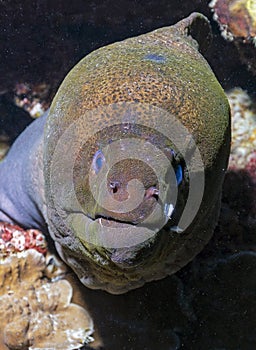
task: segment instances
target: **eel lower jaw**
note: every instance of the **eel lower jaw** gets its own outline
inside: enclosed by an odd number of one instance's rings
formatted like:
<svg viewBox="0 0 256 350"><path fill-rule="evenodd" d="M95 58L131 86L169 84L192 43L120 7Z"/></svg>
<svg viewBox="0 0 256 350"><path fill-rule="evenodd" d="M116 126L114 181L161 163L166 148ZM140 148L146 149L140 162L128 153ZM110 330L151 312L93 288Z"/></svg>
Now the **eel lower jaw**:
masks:
<svg viewBox="0 0 256 350"><path fill-rule="evenodd" d="M142 249L138 247L130 246L132 247L114 248L110 248L106 249L104 254L106 254L107 258L119 268L126 270L133 270L144 264L144 259L140 251ZM112 229L117 229L121 231L123 229L127 229L132 230L132 228L140 224L131 222L123 221L102 215L95 215L95 218L91 218L90 216L86 216L93 222L97 222L104 230L104 227Z"/></svg>
<svg viewBox="0 0 256 350"><path fill-rule="evenodd" d="M102 265L102 261L107 264L111 262L115 264L111 267L115 270L115 266L121 269L133 269L145 264L145 257L150 256L152 252L148 248L150 239L151 243L156 232L146 227L141 226L141 223L138 223L123 221L97 213L98 214L91 218L90 214L79 211L69 213L67 219L67 223L73 232L74 236L84 247L88 251L92 250L92 255L91 259L98 265ZM95 258L93 254L99 254L99 258Z"/></svg>
<svg viewBox="0 0 256 350"><path fill-rule="evenodd" d="M96 214L95 219L91 219L97 222L102 226L113 227L118 227L123 228L129 226L136 226L137 224L137 223L125 221L120 220L112 218L113 217L108 217L101 215L97 215Z"/></svg>

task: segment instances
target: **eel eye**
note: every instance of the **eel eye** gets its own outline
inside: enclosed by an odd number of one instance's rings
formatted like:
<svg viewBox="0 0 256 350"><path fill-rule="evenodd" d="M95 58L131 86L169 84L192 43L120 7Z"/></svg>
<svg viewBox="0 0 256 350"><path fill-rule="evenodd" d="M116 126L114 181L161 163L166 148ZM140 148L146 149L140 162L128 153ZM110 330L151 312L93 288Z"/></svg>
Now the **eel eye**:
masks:
<svg viewBox="0 0 256 350"><path fill-rule="evenodd" d="M175 171L177 183L178 186L182 181L183 179L183 173L181 165L178 165Z"/></svg>
<svg viewBox="0 0 256 350"><path fill-rule="evenodd" d="M92 162L92 167L95 172L96 176L98 174L102 167L105 161L105 158L101 150L98 150L94 155Z"/></svg>
<svg viewBox="0 0 256 350"><path fill-rule="evenodd" d="M181 165L179 164L175 166L175 172L177 184L179 186L183 179L183 170ZM171 156L172 160L175 159L176 155L175 151L173 149L169 149L169 153Z"/></svg>

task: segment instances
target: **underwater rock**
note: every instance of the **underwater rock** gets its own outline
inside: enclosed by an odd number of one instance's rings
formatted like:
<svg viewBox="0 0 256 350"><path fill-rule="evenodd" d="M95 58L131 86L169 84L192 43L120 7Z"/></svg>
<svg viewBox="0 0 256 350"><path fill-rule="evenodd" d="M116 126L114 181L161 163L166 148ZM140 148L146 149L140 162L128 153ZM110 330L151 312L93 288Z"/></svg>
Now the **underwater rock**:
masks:
<svg viewBox="0 0 256 350"><path fill-rule="evenodd" d="M49 114L37 119L21 136L0 167L0 218L27 227L35 227L49 231L60 256L76 273L83 284L94 289L102 289L117 294L142 286L145 282L161 278L174 273L191 260L201 250L211 237L219 213L221 190L229 153L230 133L230 114L228 102L224 93L207 62L200 53L205 51L211 38L209 22L203 15L195 13L172 26L158 29L150 33L115 43L92 52L76 65L66 77L52 103ZM12 171L14 161L16 165L15 183L9 175Z"/></svg>
<svg viewBox="0 0 256 350"><path fill-rule="evenodd" d="M0 247L0 343L1 349L21 349L25 350L53 348L58 349L76 349L93 340L91 336L93 332L93 322L87 311L82 307L71 302L73 291L70 283L62 277L66 267L55 264L55 258L51 255L45 256L40 252L37 244L25 246L24 242L28 242L31 237L31 232L38 231L34 230L25 231L15 226L1 224L1 231L2 241ZM35 242L34 238L30 242Z"/></svg>
<svg viewBox="0 0 256 350"><path fill-rule="evenodd" d="M256 66L255 62L256 48L256 4L254 0L212 0L209 5L213 11L213 17L218 23L223 37L228 40L233 41L237 48L242 62L247 65L248 69L252 71L255 76L256 72Z"/></svg>

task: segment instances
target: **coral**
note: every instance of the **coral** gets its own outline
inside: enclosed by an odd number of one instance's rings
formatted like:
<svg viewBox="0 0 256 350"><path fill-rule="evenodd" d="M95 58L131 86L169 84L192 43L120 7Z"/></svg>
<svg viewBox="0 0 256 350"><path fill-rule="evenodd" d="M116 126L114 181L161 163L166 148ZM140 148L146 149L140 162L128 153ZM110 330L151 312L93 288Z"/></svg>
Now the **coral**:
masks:
<svg viewBox="0 0 256 350"><path fill-rule="evenodd" d="M34 249L43 254L46 254L47 248L46 241L44 235L38 230L34 229L24 230L16 225L11 225L7 223L0 222L0 257L6 256L12 254L10 253L15 253L30 249Z"/></svg>
<svg viewBox="0 0 256 350"><path fill-rule="evenodd" d="M231 152L228 171L225 178L223 187L222 206L218 229L215 233L215 239L219 250L221 246L226 253L228 251L235 252L239 249L256 250L256 150L256 111L254 102L248 94L240 88L236 88L226 93L231 106L232 136Z"/></svg>
<svg viewBox="0 0 256 350"><path fill-rule="evenodd" d="M30 117L36 118L42 115L49 108L50 104L49 102L50 98L51 90L49 85L44 83L30 85L22 83L16 83L14 91L15 94L14 101L16 105L25 110L32 116Z"/></svg>
<svg viewBox="0 0 256 350"><path fill-rule="evenodd" d="M256 186L256 150L254 150L250 155L248 158L248 163L246 165L245 169L249 174L252 179L253 179L253 182Z"/></svg>
<svg viewBox="0 0 256 350"><path fill-rule="evenodd" d="M250 161L251 157L255 158L254 151L256 151L256 110L253 102L249 95L244 91L240 88L235 88L230 91L226 93L231 107L232 123L232 136L231 153L229 165L230 170L231 168L240 169L245 168Z"/></svg>
<svg viewBox="0 0 256 350"><path fill-rule="evenodd" d="M233 41L238 50L239 55L242 62L247 65L248 69L254 74L256 74L255 53L256 55L256 5L254 0L212 0L209 5L212 9L213 13L213 17L218 23L223 37L228 40Z"/></svg>
<svg viewBox="0 0 256 350"><path fill-rule="evenodd" d="M74 349L81 348L84 344L92 341L93 325L91 317L84 308L71 302L73 291L70 283L62 277L64 269L63 263L56 263L55 257L49 254L45 257L42 253L42 246L37 244L37 240L45 242L42 234L36 230L24 231L17 226L1 223L2 249L0 264L0 326L0 349L43 349L47 348L62 349ZM45 254L45 244L43 250Z"/></svg>
<svg viewBox="0 0 256 350"><path fill-rule="evenodd" d="M223 37L229 40L233 40L237 38L240 38L248 42L251 40L255 40L256 34L256 6L254 1L250 0L212 0L209 5L214 11L213 17L218 23L220 27Z"/></svg>

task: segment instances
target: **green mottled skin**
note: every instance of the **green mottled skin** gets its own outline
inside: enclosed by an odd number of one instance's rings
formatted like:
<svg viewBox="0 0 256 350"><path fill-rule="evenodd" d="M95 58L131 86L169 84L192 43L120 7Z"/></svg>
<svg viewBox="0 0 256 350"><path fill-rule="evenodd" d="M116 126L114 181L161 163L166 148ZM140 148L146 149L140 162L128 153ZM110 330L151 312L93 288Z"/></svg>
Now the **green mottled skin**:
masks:
<svg viewBox="0 0 256 350"><path fill-rule="evenodd" d="M72 266L80 278L88 276L85 284L92 288L102 288L114 293L121 293L141 285L146 281L161 278L176 271L193 258L202 248L211 236L218 216L221 188L228 157L230 140L229 105L222 89L208 64L198 50L205 42L197 37L199 44L189 34L197 31L205 33L206 42L209 29L207 20L202 15L195 14L173 26L159 29L147 34L112 44L94 51L78 63L65 78L52 104L45 131L44 164L45 190L49 230L63 259ZM192 225L183 234L169 233L168 227L161 230L161 234L139 246L121 251L107 251L99 246L92 246L76 238L80 233L74 232L63 224L62 220L56 212L50 191L50 168L53 152L59 139L67 127L87 111L102 105L129 101L147 103L164 109L175 115L192 134L201 153L206 171L204 198L199 211ZM80 178L78 173L77 186L81 186L80 195L85 198L87 210L96 211L91 199L88 184L79 183ZM118 254L119 258L138 255L138 262L128 268L114 263L113 254ZM93 123L104 129L106 119L100 114L95 114L87 124L88 130ZM88 160L84 161L84 172L88 168L91 157L96 149L94 138L87 147ZM156 62L144 59L149 52L165 57L164 62ZM100 139L106 143L111 135L101 134ZM130 177L128 166L123 169L124 176ZM139 173L144 174L143 165ZM149 185L151 179L144 179Z"/></svg>

